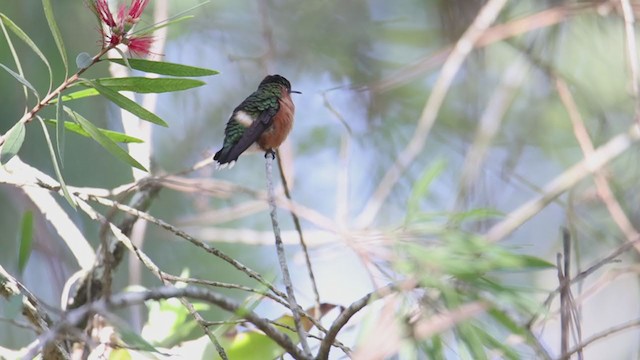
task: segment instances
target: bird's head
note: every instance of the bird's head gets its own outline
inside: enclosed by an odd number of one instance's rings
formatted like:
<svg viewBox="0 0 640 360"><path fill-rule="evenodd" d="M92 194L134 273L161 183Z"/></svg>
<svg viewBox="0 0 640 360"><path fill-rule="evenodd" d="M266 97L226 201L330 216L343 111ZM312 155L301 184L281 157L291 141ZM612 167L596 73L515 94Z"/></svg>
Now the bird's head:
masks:
<svg viewBox="0 0 640 360"><path fill-rule="evenodd" d="M259 85L259 87L261 87L268 84L277 84L283 87L290 93L302 93L299 91L295 91L291 90L291 85L289 81L284 77L276 74L277 75L269 75L265 77Z"/></svg>

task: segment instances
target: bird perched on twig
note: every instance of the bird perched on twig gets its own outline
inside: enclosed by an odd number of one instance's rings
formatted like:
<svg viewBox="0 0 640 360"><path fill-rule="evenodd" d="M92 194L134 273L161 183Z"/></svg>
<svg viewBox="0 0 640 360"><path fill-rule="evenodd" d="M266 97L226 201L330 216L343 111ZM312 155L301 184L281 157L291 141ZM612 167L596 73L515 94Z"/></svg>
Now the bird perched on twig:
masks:
<svg viewBox="0 0 640 360"><path fill-rule="evenodd" d="M293 125L295 107L290 96L291 93L301 93L297 91L292 91L290 82L281 75L268 75L260 83L257 90L247 97L241 104L236 107L226 125L223 146L214 156L217 168L233 167L239 156L248 149L258 149L266 152L265 156L269 154L273 155L275 149L285 140Z"/></svg>

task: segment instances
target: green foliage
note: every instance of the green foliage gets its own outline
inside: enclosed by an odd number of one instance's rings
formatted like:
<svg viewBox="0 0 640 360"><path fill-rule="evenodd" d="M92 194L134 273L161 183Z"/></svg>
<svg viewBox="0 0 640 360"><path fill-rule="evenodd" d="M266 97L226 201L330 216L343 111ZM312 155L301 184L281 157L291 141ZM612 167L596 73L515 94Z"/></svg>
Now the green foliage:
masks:
<svg viewBox="0 0 640 360"><path fill-rule="evenodd" d="M458 347L458 356L476 359L488 359L487 350L500 353L502 357L510 359L518 358L517 351L496 337L496 330L517 334L528 340L527 331L500 308L505 307L513 311L528 314L538 309L525 293L534 289L515 289L494 280L498 274L550 269L555 266L543 259L509 250L502 245L488 242L484 237L464 230L472 224L496 217L499 213L487 208L455 213L431 213L422 209L420 205L426 198L432 184L445 168L443 162L437 162L428 168L414 184L407 206L404 228L412 233L410 241L399 242L396 247L397 259L394 264L398 272L417 279L428 292L422 302L437 309L453 311L466 303L481 301L490 303L489 318L467 320L456 324L451 332ZM452 345L444 344L444 337L440 335L422 341L419 345L430 358L444 358L443 347ZM425 309L424 314L433 312Z"/></svg>
<svg viewBox="0 0 640 360"><path fill-rule="evenodd" d="M104 134L92 123L81 115L65 106L64 109L67 113L87 134L116 158L132 166L144 171L148 171L141 164L120 147L111 139Z"/></svg>
<svg viewBox="0 0 640 360"><path fill-rule="evenodd" d="M120 59L108 58L109 61L122 65L128 66L136 70L163 75L183 77L196 77L216 75L218 72L214 70L180 64L165 62L153 61L141 59Z"/></svg>
<svg viewBox="0 0 640 360"><path fill-rule="evenodd" d="M51 3L51 0L43 0L42 2L44 11L50 30L55 42L61 57L65 70L65 75L68 74L68 60L65 48L63 39L56 21Z"/></svg>
<svg viewBox="0 0 640 360"><path fill-rule="evenodd" d="M50 137L43 120L38 116L37 118L41 126L48 148L57 178L59 182L65 198L70 205L75 209L77 205L75 201L71 196L68 190L62 175L54 149Z"/></svg>
<svg viewBox="0 0 640 360"><path fill-rule="evenodd" d="M52 79L52 70L48 60L41 51L26 33L4 14L0 12L0 19L5 26L10 30L27 45L31 48L36 55L41 59L47 68L49 76L49 86L51 89Z"/></svg>
<svg viewBox="0 0 640 360"><path fill-rule="evenodd" d="M172 347L183 341L188 340L193 331L199 326L181 302L175 298L171 299L148 302L146 304L149 311L148 321L142 332L145 339L158 346L165 347ZM198 303L193 304L195 310L200 311L209 309L208 304Z"/></svg>
<svg viewBox="0 0 640 360"><path fill-rule="evenodd" d="M18 268L21 274L25 268L32 251L33 233L33 212L29 210L23 214L21 225L21 229L19 237L19 241Z"/></svg>
<svg viewBox="0 0 640 360"><path fill-rule="evenodd" d="M4 143L0 147L0 165L5 164L18 153L24 141L25 137L25 126L23 122L18 122L6 133L4 139Z"/></svg>
<svg viewBox="0 0 640 360"><path fill-rule="evenodd" d="M3 64L0 64L0 68L1 67L8 73L21 83L34 94L35 97L39 99L40 97L38 92L32 84L22 76L19 74L15 72Z"/></svg>
<svg viewBox="0 0 640 360"><path fill-rule="evenodd" d="M185 90L205 85L203 81L191 79L173 78L156 78L134 77L125 77L121 78L102 78L91 80L100 85L111 89L115 91L130 91L138 93L159 93L179 91Z"/></svg>
<svg viewBox="0 0 640 360"><path fill-rule="evenodd" d="M134 101L122 95L116 91L102 85L94 81L88 81L85 83L94 88L102 95L123 109L142 119L161 126L168 127L167 123L159 117L146 109Z"/></svg>
<svg viewBox="0 0 640 360"><path fill-rule="evenodd" d="M45 123L56 126L56 129L60 127L82 136L91 138L90 134L85 131L79 124L73 122L65 121L60 121L52 119L45 119ZM98 128L99 131L108 138L115 142L126 143L144 143L141 139L118 132L106 129Z"/></svg>

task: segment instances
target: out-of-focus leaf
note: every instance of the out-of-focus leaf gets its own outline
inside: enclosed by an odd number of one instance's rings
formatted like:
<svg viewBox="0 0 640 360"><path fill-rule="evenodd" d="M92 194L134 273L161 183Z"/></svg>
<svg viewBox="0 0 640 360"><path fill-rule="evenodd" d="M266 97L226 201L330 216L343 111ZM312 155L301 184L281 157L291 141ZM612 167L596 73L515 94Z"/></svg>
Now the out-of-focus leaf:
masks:
<svg viewBox="0 0 640 360"><path fill-rule="evenodd" d="M428 357L430 359L444 359L444 348L443 341L442 337L438 334L436 334L429 339L425 342L423 342L421 347L423 348L424 352Z"/></svg>
<svg viewBox="0 0 640 360"><path fill-rule="evenodd" d="M158 352L158 350L137 333L128 329L118 326L118 328L121 340L129 346L144 351L154 352Z"/></svg>
<svg viewBox="0 0 640 360"><path fill-rule="evenodd" d="M67 188L64 180L62 176L51 140L43 119L37 116L42 128L48 147L56 175L59 182L65 198L70 205L75 209L77 205L75 201L71 196Z"/></svg>
<svg viewBox="0 0 640 360"><path fill-rule="evenodd" d="M534 256L524 255L516 255L522 262L521 267L525 268L544 269L555 268L555 265L543 259Z"/></svg>
<svg viewBox="0 0 640 360"><path fill-rule="evenodd" d="M99 144L117 158L122 161L128 164L144 171L148 171L143 166L132 157L123 149L105 135L92 123L81 115L65 106L64 109L69 115L73 119Z"/></svg>
<svg viewBox="0 0 640 360"><path fill-rule="evenodd" d="M22 218L20 236L19 247L18 268L20 273L22 273L26 265L31 254L32 249L33 231L33 215L32 211L28 210L24 214Z"/></svg>
<svg viewBox="0 0 640 360"><path fill-rule="evenodd" d="M130 91L140 93L159 93L185 90L205 85L203 81L191 79L175 78L156 78L134 77L123 77L119 78L103 78L91 80L116 91Z"/></svg>
<svg viewBox="0 0 640 360"><path fill-rule="evenodd" d="M0 147L0 166L6 163L17 154L21 147L24 141L25 135L25 126L23 122L17 122L5 135L4 143Z"/></svg>
<svg viewBox="0 0 640 360"><path fill-rule="evenodd" d="M183 77L194 77L216 75L219 71L180 64L165 62L153 61L141 59L127 59L128 64L134 69L141 71L163 75ZM117 63L121 65L125 65L125 61L122 59L116 59L110 58L109 61Z"/></svg>
<svg viewBox="0 0 640 360"><path fill-rule="evenodd" d="M0 13L0 20L19 38L35 52L38 57L42 60L48 69L49 77L50 89L52 82L52 70L50 65L47 59L44 55L27 34L10 19L2 13Z"/></svg>
<svg viewBox="0 0 640 360"><path fill-rule="evenodd" d="M44 0L42 1L46 19L57 47L62 59L65 70L65 74L68 74L68 61L66 52L63 40L58 26L55 18L52 6L50 0Z"/></svg>
<svg viewBox="0 0 640 360"><path fill-rule="evenodd" d="M413 217L420 214L420 204L428 194L429 188L432 182L445 170L446 164L444 161L437 161L424 171L421 177L415 183L407 205L407 222L410 222Z"/></svg>
<svg viewBox="0 0 640 360"><path fill-rule="evenodd" d="M26 87L39 99L40 97L37 91L29 81L19 74L15 72L3 64L0 63L0 67L1 67Z"/></svg>
<svg viewBox="0 0 640 360"><path fill-rule="evenodd" d="M284 354L284 350L270 338L260 331L253 329L242 331L236 328L232 328L219 337L220 342L230 359L244 359L248 360L269 359L274 359ZM299 338L295 328L293 316L287 314L282 316L274 322L283 325L287 327L275 326L281 331L291 338L294 343L299 343ZM307 309L308 313L317 318L320 318L337 306L331 304L325 303L320 305L320 316L314 316L314 308ZM207 350L205 358L219 359L220 357L211 345ZM310 321L302 322L304 328L309 331L313 325Z"/></svg>
<svg viewBox="0 0 640 360"><path fill-rule="evenodd" d="M92 65L93 60L92 56L89 54L85 52L80 52L76 57L76 64L79 69L83 69L87 68Z"/></svg>
<svg viewBox="0 0 640 360"><path fill-rule="evenodd" d="M500 341L494 337L486 331L481 327L473 325L474 326L470 326L479 337L482 342L486 347L494 350L495 352L496 349L500 351L499 359L506 359L517 360L521 358L516 350Z"/></svg>
<svg viewBox="0 0 640 360"><path fill-rule="evenodd" d="M88 81L87 83L98 91L102 95L123 109L139 117L140 119L148 121L161 126L168 127L167 123L159 117L138 104L134 101L107 87L103 86L96 82Z"/></svg>
<svg viewBox="0 0 640 360"><path fill-rule="evenodd" d="M172 347L188 339L194 329L198 327L197 323L191 317L188 311L177 298L163 300L150 302L146 303L149 310L148 321L145 325L142 331L143 337L156 345L164 347ZM193 303L195 311L200 311L209 309L209 305L202 303Z"/></svg>
<svg viewBox="0 0 640 360"><path fill-rule="evenodd" d="M449 221L453 224L459 224L465 222L486 220L503 216L503 213L492 209L482 208L452 214Z"/></svg>
<svg viewBox="0 0 640 360"><path fill-rule="evenodd" d="M138 138L131 136L118 132L100 128L97 129L110 139L115 142L124 143L143 143L144 141ZM44 119L47 124L55 125L57 127L62 126L68 130L77 134L87 137L91 137L79 124L72 122L66 121L60 122L56 120L50 119Z"/></svg>
<svg viewBox="0 0 640 360"><path fill-rule="evenodd" d="M121 348L117 348L112 351L109 355L109 360L132 360L133 358L128 349Z"/></svg>

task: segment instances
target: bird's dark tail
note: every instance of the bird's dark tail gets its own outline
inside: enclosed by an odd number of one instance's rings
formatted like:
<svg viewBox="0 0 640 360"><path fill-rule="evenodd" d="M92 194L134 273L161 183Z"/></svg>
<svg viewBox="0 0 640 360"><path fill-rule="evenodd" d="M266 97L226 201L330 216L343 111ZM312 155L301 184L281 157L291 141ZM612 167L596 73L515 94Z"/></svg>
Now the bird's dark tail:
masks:
<svg viewBox="0 0 640 360"><path fill-rule="evenodd" d="M235 164L237 158L231 158L231 148L226 148L224 147L214 154L213 160L215 161L217 169L223 169L227 167L232 168Z"/></svg>

